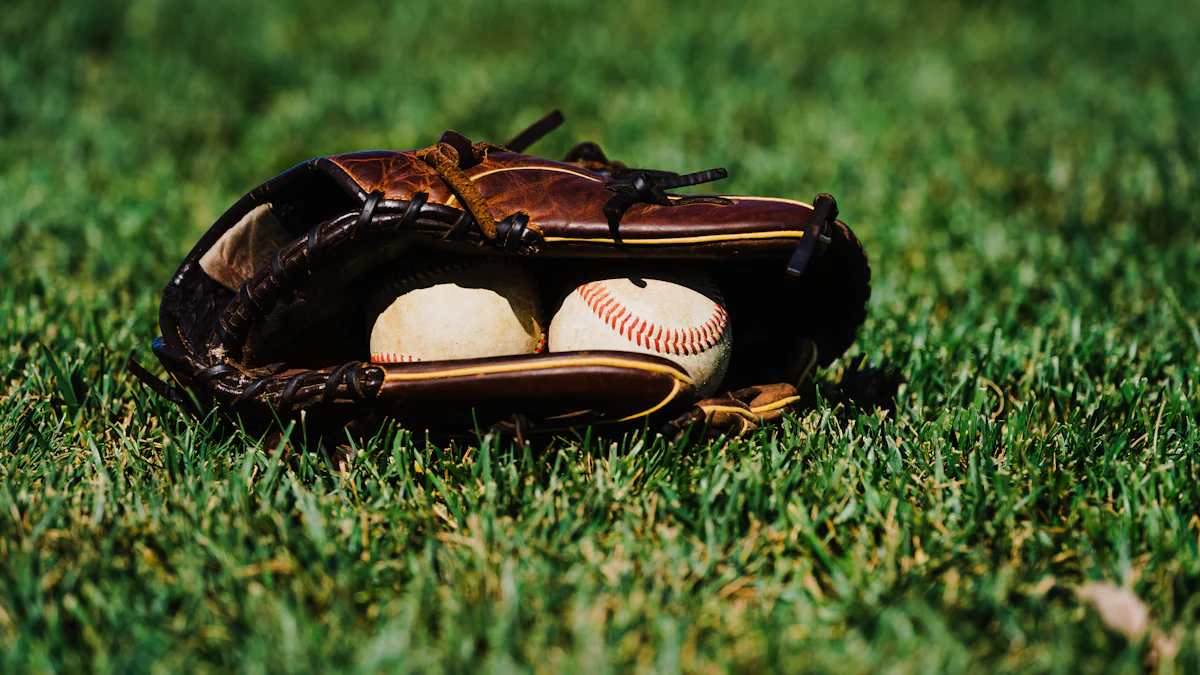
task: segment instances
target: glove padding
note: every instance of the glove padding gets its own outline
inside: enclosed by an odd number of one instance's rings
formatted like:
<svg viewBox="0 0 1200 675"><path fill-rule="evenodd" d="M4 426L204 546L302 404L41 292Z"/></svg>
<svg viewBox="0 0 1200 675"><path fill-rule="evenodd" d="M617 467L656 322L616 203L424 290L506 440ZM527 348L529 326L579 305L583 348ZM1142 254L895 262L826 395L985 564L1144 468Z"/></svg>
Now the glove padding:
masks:
<svg viewBox="0 0 1200 675"><path fill-rule="evenodd" d="M559 121L553 114L503 147L448 132L431 148L407 152L375 151L309 160L250 192L221 217L193 248L165 289L154 351L179 387L158 381L137 366L134 373L176 403L213 406L255 428L303 417L311 434L369 434L391 419L408 428L451 433L481 429L515 420L538 432L593 425L657 425L702 416L711 429L746 430L793 409L795 387L808 382L814 365L825 365L846 351L865 317L870 271L859 241L840 220L834 198L820 194L812 205L786 199L727 195L675 195L666 190L724 178L723 168L688 174L633 169L607 159L595 144L581 144L562 163L518 152ZM667 359L631 352L570 352L443 362L369 363L362 296L389 267L434 252L440 255L521 256L549 287L581 259L666 261L703 267L721 288L735 332L731 361L722 387L733 394L699 404L687 372Z"/></svg>

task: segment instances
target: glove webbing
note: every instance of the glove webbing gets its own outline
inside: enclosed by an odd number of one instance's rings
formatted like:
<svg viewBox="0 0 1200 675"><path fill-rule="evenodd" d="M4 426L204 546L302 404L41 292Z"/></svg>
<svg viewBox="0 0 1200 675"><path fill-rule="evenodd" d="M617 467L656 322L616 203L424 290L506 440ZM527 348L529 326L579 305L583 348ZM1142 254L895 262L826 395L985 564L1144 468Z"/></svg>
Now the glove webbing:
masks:
<svg viewBox="0 0 1200 675"><path fill-rule="evenodd" d="M280 299L290 297L295 291L296 282L310 273L328 251L354 239L358 231L371 229L376 226L378 205L383 196L380 191L369 196L361 212L351 212L313 227L301 243L294 242L275 252L269 263L270 274L257 274L244 283L215 326L214 331L219 342L235 357L248 339L252 326L271 310ZM404 215L396 221L389 223L389 227L400 230L414 227L418 221L426 219L444 221L447 217L428 204L426 193L416 193L404 207Z"/></svg>

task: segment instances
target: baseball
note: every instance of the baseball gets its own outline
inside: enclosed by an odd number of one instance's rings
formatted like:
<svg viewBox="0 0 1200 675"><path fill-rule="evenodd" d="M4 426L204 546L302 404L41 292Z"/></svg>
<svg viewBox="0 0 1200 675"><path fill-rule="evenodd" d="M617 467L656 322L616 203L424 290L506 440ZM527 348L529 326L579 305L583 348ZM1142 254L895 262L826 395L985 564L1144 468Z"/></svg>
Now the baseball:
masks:
<svg viewBox="0 0 1200 675"><path fill-rule="evenodd" d="M375 319L370 336L371 361L378 363L470 359L537 353L545 348L544 319L539 307L535 280L526 267L514 261L490 259L465 259L443 264L428 264L409 269L388 278L372 298L371 307L385 307Z"/></svg>
<svg viewBox="0 0 1200 675"><path fill-rule="evenodd" d="M614 350L640 352L662 356L682 366L693 379L698 394L702 397L712 394L721 383L729 363L731 332L723 299L709 275L696 270L596 279L578 286L566 296L550 323L548 345L551 352L583 350Z"/></svg>

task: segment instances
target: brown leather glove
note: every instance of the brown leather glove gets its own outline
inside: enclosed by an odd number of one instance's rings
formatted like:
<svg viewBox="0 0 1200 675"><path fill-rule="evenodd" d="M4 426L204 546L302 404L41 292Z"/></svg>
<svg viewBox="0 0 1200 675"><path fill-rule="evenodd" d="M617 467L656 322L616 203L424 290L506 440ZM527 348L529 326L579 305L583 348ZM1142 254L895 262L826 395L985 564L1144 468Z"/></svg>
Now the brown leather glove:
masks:
<svg viewBox="0 0 1200 675"><path fill-rule="evenodd" d="M179 387L159 381L131 360L130 369L158 392L194 411L212 406L261 428L302 415L312 433L370 432L390 419L410 428L454 433L507 424L523 431L549 431L594 424L658 424L700 414L711 428L743 429L773 419L796 404L794 388L807 382L814 366L827 364L847 350L865 316L870 270L859 242L838 217L833 197L819 194L814 206L786 199L727 195L675 195L666 190L724 178L723 168L686 175L630 168L608 160L594 143L577 145L562 162L519 152L562 121L555 112L503 146L471 142L452 131L427 150L362 152L309 160L252 190L217 220L184 260L164 291L155 353ZM660 357L628 352L569 352L458 361L378 364L369 362L363 292L389 265L436 251L440 255L522 256L546 284L564 275L578 259L687 261L709 272L721 288L736 334L723 390L733 394L697 404L690 380L681 368Z"/></svg>

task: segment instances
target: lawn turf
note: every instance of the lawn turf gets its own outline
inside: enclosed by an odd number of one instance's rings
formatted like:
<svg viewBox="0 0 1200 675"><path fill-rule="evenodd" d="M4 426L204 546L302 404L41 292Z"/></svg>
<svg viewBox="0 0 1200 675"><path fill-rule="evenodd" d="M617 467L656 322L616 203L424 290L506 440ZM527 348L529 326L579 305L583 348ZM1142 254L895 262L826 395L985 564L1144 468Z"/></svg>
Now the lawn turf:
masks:
<svg viewBox="0 0 1200 675"><path fill-rule="evenodd" d="M801 671L1200 671L1200 435L1196 415L1200 346L1200 3L971 2L733 3L448 0L434 3L8 0L0 12L0 624L0 671L314 672ZM567 125L533 149L553 157L586 138L628 163L684 171L727 166L722 191L804 198L828 190L868 249L875 280L869 318L853 351L820 377L824 405L778 430L719 446L634 436L565 438L539 453L497 441L440 445L397 431L373 440L340 472L322 455L279 457L257 437L221 435L212 421L196 424L140 387L121 365L130 352L149 364L160 289L210 222L251 187L310 157L360 149L425 147L447 128L499 142L555 106L565 109ZM1154 633L1178 644L1178 654L1111 632L1075 591L1090 580L1125 584L1148 604Z"/></svg>

